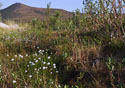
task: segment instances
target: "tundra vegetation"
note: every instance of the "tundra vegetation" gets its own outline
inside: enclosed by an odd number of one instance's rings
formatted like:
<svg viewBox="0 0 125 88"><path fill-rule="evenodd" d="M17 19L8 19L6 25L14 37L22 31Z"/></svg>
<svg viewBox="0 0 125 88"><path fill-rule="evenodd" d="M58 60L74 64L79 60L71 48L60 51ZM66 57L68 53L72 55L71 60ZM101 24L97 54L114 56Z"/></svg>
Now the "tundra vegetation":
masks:
<svg viewBox="0 0 125 88"><path fill-rule="evenodd" d="M62 15L58 11L54 16L49 16L49 12L50 4L47 5L46 21L42 21L38 19L33 19L24 30L10 30L0 29L0 87L3 88L125 88L125 28L125 15L124 11L125 5L125 0L84 0L83 2L84 6L83 11L85 13L81 13L78 9L74 11L72 17L68 19L61 19Z"/></svg>

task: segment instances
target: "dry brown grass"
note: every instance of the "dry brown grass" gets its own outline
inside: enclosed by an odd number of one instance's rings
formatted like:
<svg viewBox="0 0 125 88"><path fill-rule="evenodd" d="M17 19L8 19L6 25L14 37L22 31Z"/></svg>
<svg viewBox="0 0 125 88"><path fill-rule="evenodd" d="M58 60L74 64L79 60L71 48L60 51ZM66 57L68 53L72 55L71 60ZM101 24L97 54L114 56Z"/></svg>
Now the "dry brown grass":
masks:
<svg viewBox="0 0 125 88"><path fill-rule="evenodd" d="M101 56L101 51L99 47L94 47L96 46L89 48L79 47L81 48L76 47L78 48L73 48L72 51L73 52L72 55L68 60L69 60L68 63L72 63L74 66L75 67L77 68L77 65L81 65L79 69L84 70L82 71L86 70L90 70L94 68L97 68L95 69L100 68L98 67L102 64L100 63L99 63Z"/></svg>

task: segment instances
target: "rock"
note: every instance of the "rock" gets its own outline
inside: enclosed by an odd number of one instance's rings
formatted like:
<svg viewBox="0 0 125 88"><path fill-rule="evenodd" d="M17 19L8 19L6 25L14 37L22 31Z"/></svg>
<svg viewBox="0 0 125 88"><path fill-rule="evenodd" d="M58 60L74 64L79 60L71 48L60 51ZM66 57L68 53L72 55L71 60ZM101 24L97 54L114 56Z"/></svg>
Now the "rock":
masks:
<svg viewBox="0 0 125 88"><path fill-rule="evenodd" d="M10 27L7 25L1 22L0 23L0 27L3 28L9 29Z"/></svg>
<svg viewBox="0 0 125 88"><path fill-rule="evenodd" d="M18 24L8 25L1 22L0 23L0 27L6 29L19 29L20 27L19 28Z"/></svg>

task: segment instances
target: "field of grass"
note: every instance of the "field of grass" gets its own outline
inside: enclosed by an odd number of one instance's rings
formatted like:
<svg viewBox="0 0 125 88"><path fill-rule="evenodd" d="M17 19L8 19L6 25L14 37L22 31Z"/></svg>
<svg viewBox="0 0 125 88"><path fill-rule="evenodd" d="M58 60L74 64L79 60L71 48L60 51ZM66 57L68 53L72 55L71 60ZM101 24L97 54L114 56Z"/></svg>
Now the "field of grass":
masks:
<svg viewBox="0 0 125 88"><path fill-rule="evenodd" d="M27 25L23 30L19 29L15 30L9 30L0 28L0 88L124 88L125 86L125 45L125 19L124 13L121 17L118 13L116 18L113 18L117 15L109 13L97 14L88 14L81 15L77 9L71 18L67 19L61 19L60 14L56 13L54 16L48 17L47 22L36 19L34 19L29 23ZM23 26L23 24L20 25Z"/></svg>

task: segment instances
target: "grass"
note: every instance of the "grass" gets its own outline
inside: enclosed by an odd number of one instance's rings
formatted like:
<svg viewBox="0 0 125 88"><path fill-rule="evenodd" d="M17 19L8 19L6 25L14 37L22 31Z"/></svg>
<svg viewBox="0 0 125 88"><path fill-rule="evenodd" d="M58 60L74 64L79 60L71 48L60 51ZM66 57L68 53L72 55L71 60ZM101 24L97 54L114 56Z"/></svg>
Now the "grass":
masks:
<svg viewBox="0 0 125 88"><path fill-rule="evenodd" d="M86 87L90 88L91 86L98 87L96 88L101 87L120 86L124 86L123 82L125 81L121 77L123 74L120 72L124 72L124 62L122 62L125 54L124 53L124 45L125 43L121 40L117 39L110 40L110 37L104 34L99 31L93 31L85 32L81 33L75 32L72 30L45 30L44 28L40 29L29 27L30 28L23 30L25 31L11 30L7 30L1 29L1 34L0 38L1 40L0 44L1 48L0 54L1 52L1 73L0 84L3 88L14 87L19 87L17 88L28 86L26 87L37 88L42 88L40 87L49 88L55 88L53 87L60 88L68 88L72 87L75 88L77 87L82 88ZM114 58L120 62L118 63L109 64L113 62L107 62L108 58L108 57L112 57L114 61L115 60ZM107 70L108 68L110 64L113 71ZM115 75L120 75L113 78L107 79L110 77ZM116 65L121 66L118 68L113 66ZM108 67L107 67L106 63L109 63ZM111 43L106 43L106 42L110 42ZM110 83L110 79L111 81L111 86ZM120 82L120 84L118 83L116 82ZM117 53L118 55L115 54Z"/></svg>
<svg viewBox="0 0 125 88"><path fill-rule="evenodd" d="M105 15L111 15L108 20L107 17L101 17L100 14L96 16L88 14L82 15L77 10L71 19L59 19L59 14L53 16L48 19L48 23L35 19L27 25L27 27L22 30L12 30L0 29L0 86L3 88L26 88L24 87L33 88L124 88L125 86L124 71L125 73L125 43L124 26L125 20L122 20L122 22L119 20L121 16L118 16L115 20L111 17L115 14L106 13Z"/></svg>

